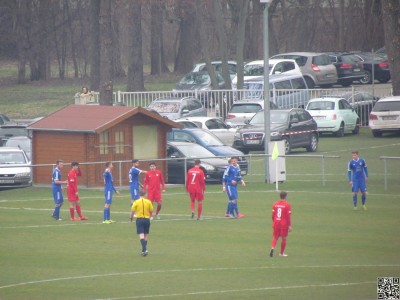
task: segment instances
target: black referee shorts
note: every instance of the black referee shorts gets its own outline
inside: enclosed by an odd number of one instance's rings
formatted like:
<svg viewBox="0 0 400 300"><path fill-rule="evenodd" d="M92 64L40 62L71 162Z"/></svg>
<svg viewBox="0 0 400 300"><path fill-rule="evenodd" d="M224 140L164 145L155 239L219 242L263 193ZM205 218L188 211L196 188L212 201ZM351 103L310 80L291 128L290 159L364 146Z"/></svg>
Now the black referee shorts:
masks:
<svg viewBox="0 0 400 300"><path fill-rule="evenodd" d="M137 218L136 221L137 234L149 234L150 226L150 219L148 218Z"/></svg>

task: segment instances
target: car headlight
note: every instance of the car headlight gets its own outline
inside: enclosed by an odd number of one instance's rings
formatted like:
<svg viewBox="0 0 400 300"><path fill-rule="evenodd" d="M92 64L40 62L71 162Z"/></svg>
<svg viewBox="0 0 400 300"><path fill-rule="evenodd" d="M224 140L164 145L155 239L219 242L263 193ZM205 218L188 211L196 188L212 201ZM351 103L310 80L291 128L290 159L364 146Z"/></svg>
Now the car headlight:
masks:
<svg viewBox="0 0 400 300"><path fill-rule="evenodd" d="M280 134L280 132L271 132L271 134L269 135L274 136L279 136Z"/></svg>
<svg viewBox="0 0 400 300"><path fill-rule="evenodd" d="M240 140L241 138L241 133L240 132L236 132L234 136L235 141L236 140Z"/></svg>
<svg viewBox="0 0 400 300"><path fill-rule="evenodd" d="M213 165L206 163L201 163L202 168L203 167L208 171L214 171L216 169Z"/></svg>

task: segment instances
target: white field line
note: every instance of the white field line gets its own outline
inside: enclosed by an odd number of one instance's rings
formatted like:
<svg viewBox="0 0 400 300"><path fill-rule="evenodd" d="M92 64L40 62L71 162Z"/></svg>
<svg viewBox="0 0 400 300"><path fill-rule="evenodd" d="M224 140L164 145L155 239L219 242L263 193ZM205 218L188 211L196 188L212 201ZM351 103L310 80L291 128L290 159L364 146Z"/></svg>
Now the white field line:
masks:
<svg viewBox="0 0 400 300"><path fill-rule="evenodd" d="M0 289L3 289L21 286L39 284L53 282L66 281L101 277L124 276L128 276L148 274L171 273L180 273L187 272L191 273L196 272L205 272L228 271L251 270L274 269L282 269L284 268L289 269L293 269L332 268L396 268L400 267L400 265L327 265L323 266L319 265L303 266L285 266L280 265L276 266L266 266L244 267L228 267L206 268L184 269L158 270L146 271L124 272L102 274L98 274L78 276L55 278L31 281L17 283L0 286Z"/></svg>

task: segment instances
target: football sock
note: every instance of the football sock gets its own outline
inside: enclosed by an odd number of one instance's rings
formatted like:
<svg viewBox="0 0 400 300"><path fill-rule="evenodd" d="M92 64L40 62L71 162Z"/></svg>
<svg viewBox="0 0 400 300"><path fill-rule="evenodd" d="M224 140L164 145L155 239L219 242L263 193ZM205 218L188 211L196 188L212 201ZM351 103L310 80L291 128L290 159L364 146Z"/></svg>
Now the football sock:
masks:
<svg viewBox="0 0 400 300"><path fill-rule="evenodd" d="M357 196L355 195L353 195L353 202L355 208L357 205Z"/></svg>
<svg viewBox="0 0 400 300"><path fill-rule="evenodd" d="M76 210L79 217L82 217L81 209L80 205L77 204L76 206Z"/></svg>
<svg viewBox="0 0 400 300"><path fill-rule="evenodd" d="M160 211L161 209L161 204L158 204L156 212L156 214L157 216Z"/></svg>
<svg viewBox="0 0 400 300"><path fill-rule="evenodd" d="M286 239L282 239L281 244L281 252L279 253L283 254L286 246Z"/></svg>
<svg viewBox="0 0 400 300"><path fill-rule="evenodd" d="M144 239L140 239L141 244L142 248L142 252L145 252L146 250L146 240Z"/></svg>
<svg viewBox="0 0 400 300"><path fill-rule="evenodd" d="M74 208L72 207L70 207L70 213L71 219L74 219Z"/></svg>
<svg viewBox="0 0 400 300"><path fill-rule="evenodd" d="M198 201L198 218L200 218L202 213L202 208L203 206L202 201Z"/></svg>
<svg viewBox="0 0 400 300"><path fill-rule="evenodd" d="M233 215L233 204L234 203L230 202L228 204L228 213L229 215Z"/></svg>
<svg viewBox="0 0 400 300"><path fill-rule="evenodd" d="M228 200L227 207L226 214L229 214L229 209L230 205L229 207L230 202Z"/></svg>
<svg viewBox="0 0 400 300"><path fill-rule="evenodd" d="M365 205L366 199L366 195L362 195L362 205Z"/></svg>
<svg viewBox="0 0 400 300"><path fill-rule="evenodd" d="M107 210L109 209L105 208L104 209L104 213L103 220L105 221L109 219L107 219L108 215Z"/></svg>
<svg viewBox="0 0 400 300"><path fill-rule="evenodd" d="M110 220L110 207L108 207L107 210L107 220Z"/></svg>
<svg viewBox="0 0 400 300"><path fill-rule="evenodd" d="M55 208L54 215L56 218L57 219L59 219L60 211L60 206L57 205Z"/></svg>
<svg viewBox="0 0 400 300"><path fill-rule="evenodd" d="M238 204L236 203L235 202L233 208L234 206L234 210L236 214L237 217L238 215Z"/></svg>
<svg viewBox="0 0 400 300"><path fill-rule="evenodd" d="M193 200L191 200L190 205L192 213L195 209L195 201Z"/></svg>

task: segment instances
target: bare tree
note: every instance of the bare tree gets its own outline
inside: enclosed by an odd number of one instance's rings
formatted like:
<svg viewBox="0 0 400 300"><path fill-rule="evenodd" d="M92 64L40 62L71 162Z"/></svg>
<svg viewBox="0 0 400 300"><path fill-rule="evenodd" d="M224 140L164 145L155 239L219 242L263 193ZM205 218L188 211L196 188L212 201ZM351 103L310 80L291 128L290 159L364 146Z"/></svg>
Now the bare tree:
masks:
<svg viewBox="0 0 400 300"><path fill-rule="evenodd" d="M381 2L383 10L383 20L385 35L385 42L386 50L388 55L390 71L391 71L391 77L393 89L393 95L400 95L400 22L399 24L400 16L400 0L386 0Z"/></svg>
<svg viewBox="0 0 400 300"><path fill-rule="evenodd" d="M142 52L142 21L141 17L142 11L142 4L140 0L136 0L131 2L130 3L130 8L131 20L130 29L131 49L131 53L129 57L129 61L127 81L127 91L143 91L144 89L143 59Z"/></svg>
<svg viewBox="0 0 400 300"><path fill-rule="evenodd" d="M90 0L90 24L91 28L90 33L90 45L89 49L90 65L91 89L94 90L99 90L100 86L100 0Z"/></svg>
<svg viewBox="0 0 400 300"><path fill-rule="evenodd" d="M151 26L150 57L151 69L150 71L151 75L160 75L164 72L169 72L168 68L165 62L164 54L163 41L163 13L164 5L163 0L154 0L150 1L151 19Z"/></svg>
<svg viewBox="0 0 400 300"><path fill-rule="evenodd" d="M112 105L113 101L113 65L112 36L111 12L112 6L112 0L100 0L100 16L99 20L100 26L100 96L99 101L100 105Z"/></svg>

